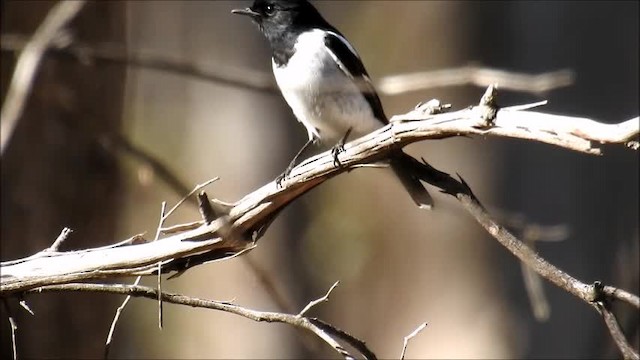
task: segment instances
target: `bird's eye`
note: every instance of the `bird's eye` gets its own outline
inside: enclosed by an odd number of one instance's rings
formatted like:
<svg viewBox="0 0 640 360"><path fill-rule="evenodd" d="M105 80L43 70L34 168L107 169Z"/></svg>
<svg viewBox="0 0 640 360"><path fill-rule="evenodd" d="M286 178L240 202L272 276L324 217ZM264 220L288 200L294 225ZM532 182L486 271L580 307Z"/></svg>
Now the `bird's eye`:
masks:
<svg viewBox="0 0 640 360"><path fill-rule="evenodd" d="M274 5L270 4L269 4L265 6L265 14L269 15L273 15L275 11L275 9Z"/></svg>

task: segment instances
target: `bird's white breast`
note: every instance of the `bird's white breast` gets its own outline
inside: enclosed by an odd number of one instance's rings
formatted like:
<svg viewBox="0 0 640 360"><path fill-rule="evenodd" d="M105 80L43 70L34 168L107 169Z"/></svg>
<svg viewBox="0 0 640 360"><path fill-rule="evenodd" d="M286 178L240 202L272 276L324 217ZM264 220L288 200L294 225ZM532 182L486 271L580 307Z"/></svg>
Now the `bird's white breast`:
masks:
<svg viewBox="0 0 640 360"><path fill-rule="evenodd" d="M275 79L285 99L293 111L298 120L304 124L307 129L310 138L319 138L324 141L335 141L343 137L350 127L355 136L364 135L382 126L381 122L375 118L368 103L355 83L338 67L333 58L333 54L325 47L325 32L318 30L311 30L300 35L295 45L295 52L289 60L286 66L279 67L272 61Z"/></svg>

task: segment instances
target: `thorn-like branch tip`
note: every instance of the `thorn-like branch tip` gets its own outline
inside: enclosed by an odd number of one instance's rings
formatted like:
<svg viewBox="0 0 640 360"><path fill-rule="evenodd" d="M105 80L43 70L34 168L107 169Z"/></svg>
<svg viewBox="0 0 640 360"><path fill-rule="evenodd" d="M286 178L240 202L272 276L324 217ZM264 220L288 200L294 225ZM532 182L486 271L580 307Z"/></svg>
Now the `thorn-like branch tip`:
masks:
<svg viewBox="0 0 640 360"><path fill-rule="evenodd" d="M408 335L404 337L403 343L403 347L400 358L402 360L404 360L409 341L416 336L423 330L427 327L427 323L425 322L420 325L413 331Z"/></svg>
<svg viewBox="0 0 640 360"><path fill-rule="evenodd" d="M323 302L329 301L329 297L333 290L339 285L339 281L336 281L327 292L324 296L320 298L310 302L305 307L297 316L301 317L312 308L317 305Z"/></svg>
<svg viewBox="0 0 640 360"><path fill-rule="evenodd" d="M62 244L68 237L73 231L73 230L67 227L64 227L61 232L52 245L44 251L51 252L57 252Z"/></svg>

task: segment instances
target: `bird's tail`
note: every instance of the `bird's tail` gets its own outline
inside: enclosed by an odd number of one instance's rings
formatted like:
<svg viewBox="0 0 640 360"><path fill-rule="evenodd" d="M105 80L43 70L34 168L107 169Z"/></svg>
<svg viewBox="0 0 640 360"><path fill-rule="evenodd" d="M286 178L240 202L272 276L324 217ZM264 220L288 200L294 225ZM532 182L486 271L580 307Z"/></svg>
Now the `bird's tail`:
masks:
<svg viewBox="0 0 640 360"><path fill-rule="evenodd" d="M398 152L393 154L390 160L390 165L404 187L418 207L422 209L431 209L433 206L433 199L417 177L412 171L411 166L415 160L411 156L401 151L396 151Z"/></svg>

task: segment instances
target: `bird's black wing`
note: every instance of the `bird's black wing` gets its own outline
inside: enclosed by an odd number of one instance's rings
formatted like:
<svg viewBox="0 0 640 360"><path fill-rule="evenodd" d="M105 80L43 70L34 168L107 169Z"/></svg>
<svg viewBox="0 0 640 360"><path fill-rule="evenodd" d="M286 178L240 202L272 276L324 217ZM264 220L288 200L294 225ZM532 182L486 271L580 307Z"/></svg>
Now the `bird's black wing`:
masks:
<svg viewBox="0 0 640 360"><path fill-rule="evenodd" d="M371 107L374 115L377 119L386 124L388 121L377 93L359 56L355 50L347 40L337 31L327 31L325 38L325 44L333 59L341 70L354 81L362 92L365 98Z"/></svg>

